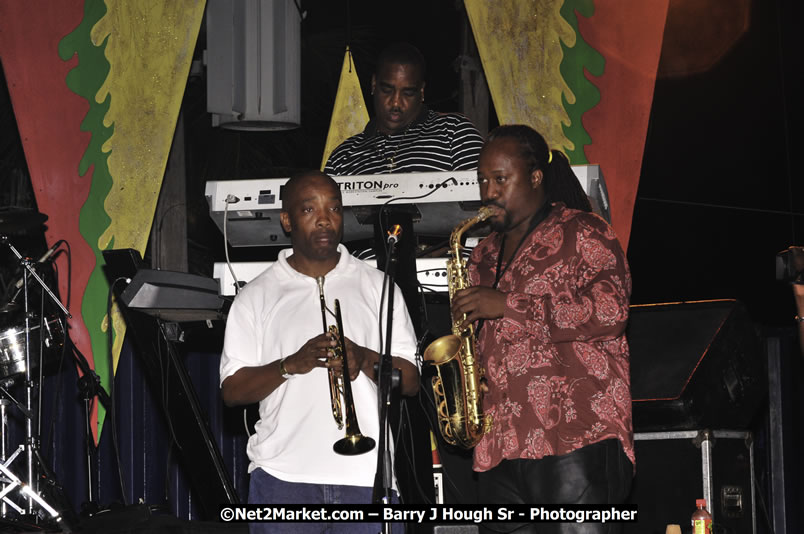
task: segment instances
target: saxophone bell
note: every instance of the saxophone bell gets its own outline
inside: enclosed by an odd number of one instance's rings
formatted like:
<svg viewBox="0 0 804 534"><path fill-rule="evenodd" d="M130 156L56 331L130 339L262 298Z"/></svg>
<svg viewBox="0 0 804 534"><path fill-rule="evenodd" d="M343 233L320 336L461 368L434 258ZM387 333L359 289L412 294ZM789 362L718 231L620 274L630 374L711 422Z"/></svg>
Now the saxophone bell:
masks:
<svg viewBox="0 0 804 534"><path fill-rule="evenodd" d="M431 362L436 372L432 382L440 432L447 443L468 449L474 447L491 426L491 416L483 414L480 381L484 373L477 360L474 327L470 325L464 329L460 328L465 316L452 319L452 333L437 339L429 344L423 355L424 360ZM461 237L466 230L493 215L495 211L489 207L482 207L476 216L463 221L453 230L449 241L451 258L447 260L447 280L451 304L455 292L468 287L466 263L461 256Z"/></svg>

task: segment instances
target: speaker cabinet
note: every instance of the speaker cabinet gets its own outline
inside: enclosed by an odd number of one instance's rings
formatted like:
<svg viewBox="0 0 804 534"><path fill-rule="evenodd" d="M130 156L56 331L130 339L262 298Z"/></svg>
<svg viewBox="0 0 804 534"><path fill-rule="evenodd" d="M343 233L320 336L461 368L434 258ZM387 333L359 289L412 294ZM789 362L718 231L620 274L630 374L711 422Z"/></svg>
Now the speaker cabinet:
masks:
<svg viewBox="0 0 804 534"><path fill-rule="evenodd" d="M764 396L766 388L766 370L761 342L744 307L735 300L706 301L632 306L627 333L631 356L631 382L633 405L633 422L635 431L688 430L702 428L723 428L744 429L748 428Z"/></svg>

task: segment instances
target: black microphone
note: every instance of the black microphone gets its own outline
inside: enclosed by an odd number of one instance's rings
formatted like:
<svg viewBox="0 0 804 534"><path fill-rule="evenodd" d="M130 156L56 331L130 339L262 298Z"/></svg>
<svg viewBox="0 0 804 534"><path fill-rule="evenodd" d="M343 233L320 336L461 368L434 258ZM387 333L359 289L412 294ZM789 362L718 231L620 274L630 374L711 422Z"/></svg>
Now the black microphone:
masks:
<svg viewBox="0 0 804 534"><path fill-rule="evenodd" d="M387 238L387 244L395 244L399 241L399 237L402 232L402 227L398 224L394 224L387 232L388 237Z"/></svg>
<svg viewBox="0 0 804 534"><path fill-rule="evenodd" d="M62 242L62 240L57 240L35 263L43 263L49 259L58 249Z"/></svg>
<svg viewBox="0 0 804 534"><path fill-rule="evenodd" d="M62 240L58 240L34 263L40 264L46 262L58 249L62 242ZM16 283L14 287L18 290L23 286L24 277L20 277L20 279Z"/></svg>

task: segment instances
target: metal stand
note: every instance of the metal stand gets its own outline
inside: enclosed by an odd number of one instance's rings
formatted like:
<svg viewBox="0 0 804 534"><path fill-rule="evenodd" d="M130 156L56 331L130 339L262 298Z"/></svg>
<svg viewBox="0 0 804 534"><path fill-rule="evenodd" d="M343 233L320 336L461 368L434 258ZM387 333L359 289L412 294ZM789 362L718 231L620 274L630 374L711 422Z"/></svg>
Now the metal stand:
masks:
<svg viewBox="0 0 804 534"><path fill-rule="evenodd" d="M87 501L82 504L82 514L93 516L99 509L99 505L95 500L96 479L93 475L96 463L96 458L94 442L91 426L91 416L93 400L97 397L101 405L110 413L112 409L111 397L101 385L99 376L90 367L84 355L73 345L70 339L66 338L64 343L69 343L69 350L73 355L82 375L78 382L78 387L84 406L85 440L85 452L87 464Z"/></svg>
<svg viewBox="0 0 804 534"><path fill-rule="evenodd" d="M18 490L27 500L27 515L35 516L36 507L42 508L49 514L51 519L61 526L63 530L67 528L58 512L38 494L38 479L35 475L34 462L42 462L38 450L39 444L38 423L34 432L34 410L34 391L35 387L31 374L31 315L29 307L29 274L33 277L68 318L72 316L34 270L29 259L24 258L8 240L7 236L0 236L0 238L18 259L23 267L24 320L25 356L25 406L19 406L25 417L25 442L6 460L0 466L1 479L4 486L0 494L3 503L14 508L20 515L26 512L9 498L12 491ZM22 451L25 451L27 484L19 478L8 468ZM40 320L45 320L44 310L40 310ZM41 349L39 361L40 369L43 364ZM44 334L43 327L40 331L40 341ZM7 397L13 398L3 389ZM41 390L41 373L39 384Z"/></svg>
<svg viewBox="0 0 804 534"><path fill-rule="evenodd" d="M0 463L5 464L7 452L7 409L11 402L8 398L0 398ZM0 517L6 517L8 505L4 499L0 503ZM1 491L6 491L7 485L4 481L0 490Z"/></svg>
<svg viewBox="0 0 804 534"><path fill-rule="evenodd" d="M394 253L396 243L398 239L398 230L389 240L388 263L386 267L386 275L388 291L387 314L387 323L385 335L385 348L380 357L377 373L379 412L379 429L377 469L373 491L373 502L381 504L391 504L392 479L392 470L389 441L390 430L388 417L393 388L398 387L400 382L399 370L394 370L391 357L395 286L394 275L396 260ZM390 534L392 524L388 521L383 521L383 533Z"/></svg>
<svg viewBox="0 0 804 534"><path fill-rule="evenodd" d="M24 514L25 510L17 505L14 501L6 497L10 492L18 488L21 493L28 498L29 502L35 502L50 515L51 519L61 526L64 531L65 526L61 525L62 519L61 514L51 506L29 485L20 480L8 467L26 447L21 444L6 462L0 464L1 479L4 485L3 489L0 493L0 498L2 498L4 505L8 505L15 509L19 514ZM28 509L32 509L31 505Z"/></svg>

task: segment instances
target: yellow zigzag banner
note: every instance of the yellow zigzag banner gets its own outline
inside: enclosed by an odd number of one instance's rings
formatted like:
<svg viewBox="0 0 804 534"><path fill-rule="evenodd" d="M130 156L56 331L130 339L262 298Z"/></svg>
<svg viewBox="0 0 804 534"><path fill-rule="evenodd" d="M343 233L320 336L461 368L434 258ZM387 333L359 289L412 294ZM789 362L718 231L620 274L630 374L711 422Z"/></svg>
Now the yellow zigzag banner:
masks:
<svg viewBox="0 0 804 534"><path fill-rule="evenodd" d="M323 170L327 160L332 151L346 139L363 131L369 120L359 81L348 45L346 50L327 139L321 164L321 170Z"/></svg>

